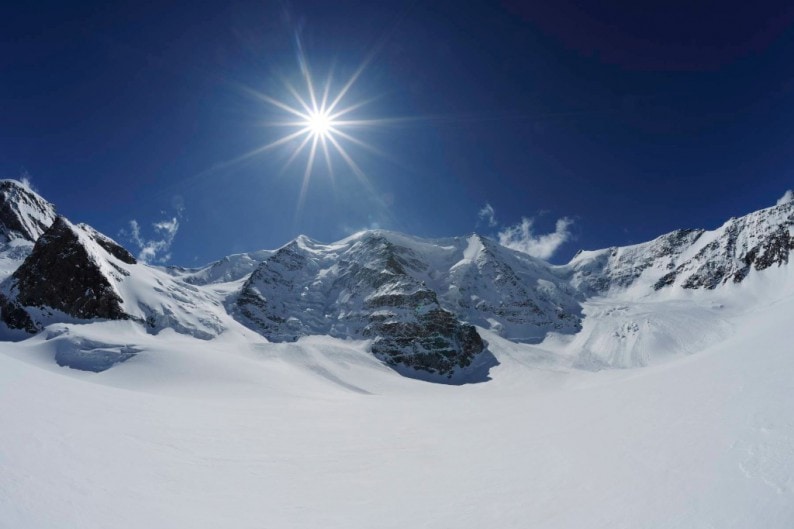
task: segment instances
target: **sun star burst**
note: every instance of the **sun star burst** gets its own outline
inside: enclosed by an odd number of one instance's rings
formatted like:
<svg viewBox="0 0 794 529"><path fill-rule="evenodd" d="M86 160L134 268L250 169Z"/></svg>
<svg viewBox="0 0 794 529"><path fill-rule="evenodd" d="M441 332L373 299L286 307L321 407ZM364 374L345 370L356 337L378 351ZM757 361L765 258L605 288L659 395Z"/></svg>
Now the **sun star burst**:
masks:
<svg viewBox="0 0 794 529"><path fill-rule="evenodd" d="M334 158L340 158L364 187L372 188L365 174L348 151L352 144L380 155L384 154L350 133L352 128L360 129L391 120L350 118L354 112L369 103L372 99L347 102L350 91L372 59L372 54L359 66L348 80L336 91L332 93L332 75L328 76L318 91L304 55L299 45L298 60L305 90L299 91L288 80L282 80L290 98L281 99L246 88L246 90L284 113L287 119L265 123L270 126L293 129L275 140L252 151L249 155L257 154L277 147L294 147L284 166L284 170L308 149L298 204L298 212L302 207L311 178L317 167L317 157L323 157L328 176L334 181Z"/></svg>
<svg viewBox="0 0 794 529"><path fill-rule="evenodd" d="M313 136L318 136L321 138L325 138L331 132L334 122L330 115L325 110L321 109L316 112L312 112L305 123L306 127L308 127L310 132Z"/></svg>

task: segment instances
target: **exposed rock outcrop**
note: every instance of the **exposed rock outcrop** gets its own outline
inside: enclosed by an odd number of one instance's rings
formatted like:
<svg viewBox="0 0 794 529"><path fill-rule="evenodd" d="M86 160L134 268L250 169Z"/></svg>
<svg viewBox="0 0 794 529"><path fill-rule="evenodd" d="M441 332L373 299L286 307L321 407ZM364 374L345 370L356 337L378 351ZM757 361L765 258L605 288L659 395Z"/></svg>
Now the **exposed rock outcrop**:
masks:
<svg viewBox="0 0 794 529"><path fill-rule="evenodd" d="M305 238L300 238L279 250L259 266L244 285L233 310L240 321L274 341L289 341L308 334L326 334L339 337L363 337L373 339L372 352L390 365L403 366L448 377L471 364L474 357L483 351L484 344L474 328L459 321L454 314L441 307L436 293L417 277L428 268L411 249L396 245L376 231L336 247L320 245Z"/></svg>
<svg viewBox="0 0 794 529"><path fill-rule="evenodd" d="M660 278L654 285L654 289L658 290L677 283L684 289L714 289L727 282L740 283L749 275L752 270L761 271L774 265L781 266L788 263L790 253L794 248L794 203L787 203L752 213L743 217L731 219L712 234L710 241L699 249L695 255L677 265L675 269Z"/></svg>
<svg viewBox="0 0 794 529"><path fill-rule="evenodd" d="M122 300L114 286L113 276L121 277L126 274L124 270L103 259L92 250L91 242L95 243L109 253L125 263L135 263L135 259L118 244L89 227L73 225L63 217L57 217L53 224L36 242L31 253L9 279L4 282L2 289L5 300L1 318L10 327L33 331L29 309L37 309L46 313L55 310L78 319L125 319L129 317L122 308ZM28 314L28 318L22 316L23 311Z"/></svg>
<svg viewBox="0 0 794 529"><path fill-rule="evenodd" d="M618 290L637 287L646 292L657 291L674 285L686 289L714 289L726 283L741 283L753 272L787 264L794 245L794 203L786 203L731 219L715 230L677 230L646 243L631 246L578 253L570 263L558 268L570 277L571 284L587 296L604 294L613 289Z"/></svg>

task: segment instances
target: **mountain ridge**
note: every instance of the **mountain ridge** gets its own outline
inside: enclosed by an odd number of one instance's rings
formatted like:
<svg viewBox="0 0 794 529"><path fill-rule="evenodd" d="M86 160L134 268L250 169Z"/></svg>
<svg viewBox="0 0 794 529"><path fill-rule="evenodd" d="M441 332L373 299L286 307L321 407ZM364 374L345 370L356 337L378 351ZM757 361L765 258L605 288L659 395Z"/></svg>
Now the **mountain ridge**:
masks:
<svg viewBox="0 0 794 529"><path fill-rule="evenodd" d="M246 327L272 342L291 342L312 334L369 341L370 352L387 365L408 375L440 381L487 381L487 366L496 365L477 327L514 342L539 343L550 338L584 344L592 358L614 358L603 365L626 364L601 349L618 346L645 327L631 320L620 323L609 340L593 342L591 324L582 335L589 299L661 299L681 297L689 290L715 291L772 268L787 266L794 243L794 203L776 205L729 220L714 230L676 230L641 244L580 252L567 264L555 265L508 248L479 234L430 240L388 230L365 230L328 244L300 235L280 248L232 255L199 268L161 267L140 263L121 245L87 225L76 224L55 215L55 207L19 182L0 180L5 217L0 217L2 273L0 288L0 315L7 339L19 339L58 323L86 323L110 319L129 319L153 335L168 329L208 341L226 332L242 333ZM621 358L644 358L638 349L643 341L634 340ZM647 330L659 339L659 327Z"/></svg>

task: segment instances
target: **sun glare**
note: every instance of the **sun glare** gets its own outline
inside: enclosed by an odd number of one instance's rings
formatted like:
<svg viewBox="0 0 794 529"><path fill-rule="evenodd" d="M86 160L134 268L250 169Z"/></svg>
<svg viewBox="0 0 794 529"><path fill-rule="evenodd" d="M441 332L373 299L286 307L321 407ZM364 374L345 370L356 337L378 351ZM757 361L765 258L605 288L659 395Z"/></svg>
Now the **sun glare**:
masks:
<svg viewBox="0 0 794 529"><path fill-rule="evenodd" d="M287 80L283 79L288 98L280 99L243 86L246 91L283 112L286 119L267 122L266 126L294 129L271 142L245 154L234 161L242 160L277 147L294 148L284 166L284 170L304 152L308 151L296 215L301 209L312 174L318 169L317 157L324 159L325 172L334 181L333 159L341 159L364 187L371 188L369 180L348 152L351 145L365 149L380 155L384 154L351 134L351 129L360 129L379 124L392 123L395 119L360 119L354 115L373 99L346 101L350 96L350 91L374 56L374 51L362 62L347 81L336 89L332 85L332 77L330 73L322 84L316 86L301 45L298 41L297 59L305 90L299 90Z"/></svg>
<svg viewBox="0 0 794 529"><path fill-rule="evenodd" d="M321 109L316 112L312 112L308 116L309 119L305 122L307 127L309 128L312 135L316 137L325 138L330 134L333 129L334 122L329 114Z"/></svg>

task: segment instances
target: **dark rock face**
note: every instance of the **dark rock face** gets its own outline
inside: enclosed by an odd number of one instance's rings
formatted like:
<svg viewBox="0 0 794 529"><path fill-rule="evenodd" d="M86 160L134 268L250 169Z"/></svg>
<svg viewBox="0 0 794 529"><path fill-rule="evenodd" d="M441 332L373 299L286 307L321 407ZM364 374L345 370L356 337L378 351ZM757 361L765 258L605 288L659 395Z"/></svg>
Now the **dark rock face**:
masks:
<svg viewBox="0 0 794 529"><path fill-rule="evenodd" d="M460 323L454 314L442 308L435 292L415 280L409 275L408 270L422 271L426 268L409 249L398 247L382 237L373 237L365 243L375 255L381 256L381 268L352 266L343 277L360 289L374 293L363 300L368 322L362 333L363 337L375 337L371 352L391 365L402 365L440 375L450 375L455 369L469 366L476 355L483 351L485 345L473 326Z"/></svg>
<svg viewBox="0 0 794 529"><path fill-rule="evenodd" d="M727 283L742 283L753 270L761 271L776 265L781 266L788 263L790 253L794 247L794 203L790 202L754 212L739 218L732 218L719 228L708 232L701 230L678 230L662 236L652 241L631 246L581 253L561 269L571 277L571 284L587 296L605 293L614 287L625 288L632 286L647 271L646 277L655 291L675 285L685 289L715 289Z"/></svg>
<svg viewBox="0 0 794 529"><path fill-rule="evenodd" d="M12 180L1 180L0 185L0 242L5 242L14 239L20 238L35 242L38 238L51 224L55 218L54 206L19 182Z"/></svg>
<svg viewBox="0 0 794 529"><path fill-rule="evenodd" d="M402 365L440 375L448 375L457 368L468 367L476 355L483 351L485 344L473 326L459 323L450 312L437 308L418 316L414 321L406 322L392 320L376 316L370 318L370 323L363 332L364 337L376 337L371 349L374 354L391 365Z"/></svg>
<svg viewBox="0 0 794 529"><path fill-rule="evenodd" d="M372 352L391 366L405 366L437 375L450 376L458 369L467 367L485 346L474 327L459 322L454 314L442 308L434 291L411 275L423 272L426 267L410 249L394 245L382 236L371 234L356 242L341 255L313 251L309 241L296 241L282 248L261 264L245 283L233 309L240 321L273 341L292 341L303 335L324 334L339 337L361 337L373 339Z"/></svg>
<svg viewBox="0 0 794 529"><path fill-rule="evenodd" d="M128 315L122 310L122 300L114 289L110 279L89 252L77 232L77 228L59 216L53 224L38 240L29 256L6 283L3 291L11 294L13 301L7 298L2 313L3 321L12 328L23 328L32 332L30 317L22 317L23 307L52 308L79 319L127 319ZM128 252L109 239L90 230L85 234L124 262L135 262ZM126 273L119 268L116 273Z"/></svg>
<svg viewBox="0 0 794 529"><path fill-rule="evenodd" d="M236 303L236 308L241 316L243 322L272 341L294 341L300 336L307 333L302 324L296 320L288 320L293 305L290 301L298 299L299 294L298 273L307 264L307 260L294 242L279 250L256 269L244 284Z"/></svg>
<svg viewBox="0 0 794 529"><path fill-rule="evenodd" d="M758 211L737 219L732 219L725 224L716 238L700 249L694 257L682 263L655 283L654 289L659 290L680 280L681 287L688 289L714 289L727 282L740 283L749 275L752 270L761 271L775 265L781 266L788 263L790 253L794 248L794 236L790 233L794 227L794 204L788 203Z"/></svg>
<svg viewBox="0 0 794 529"><path fill-rule="evenodd" d="M0 292L0 318L9 328L16 329L20 329L32 334L38 330L35 324L31 318L21 305L11 300L4 294Z"/></svg>
<svg viewBox="0 0 794 529"><path fill-rule="evenodd" d="M788 264L790 252L794 249L794 238L784 226L779 226L771 233L759 244L746 253L744 259L745 263L748 267L753 265L756 270L763 270L770 267L775 264L779 266Z"/></svg>

